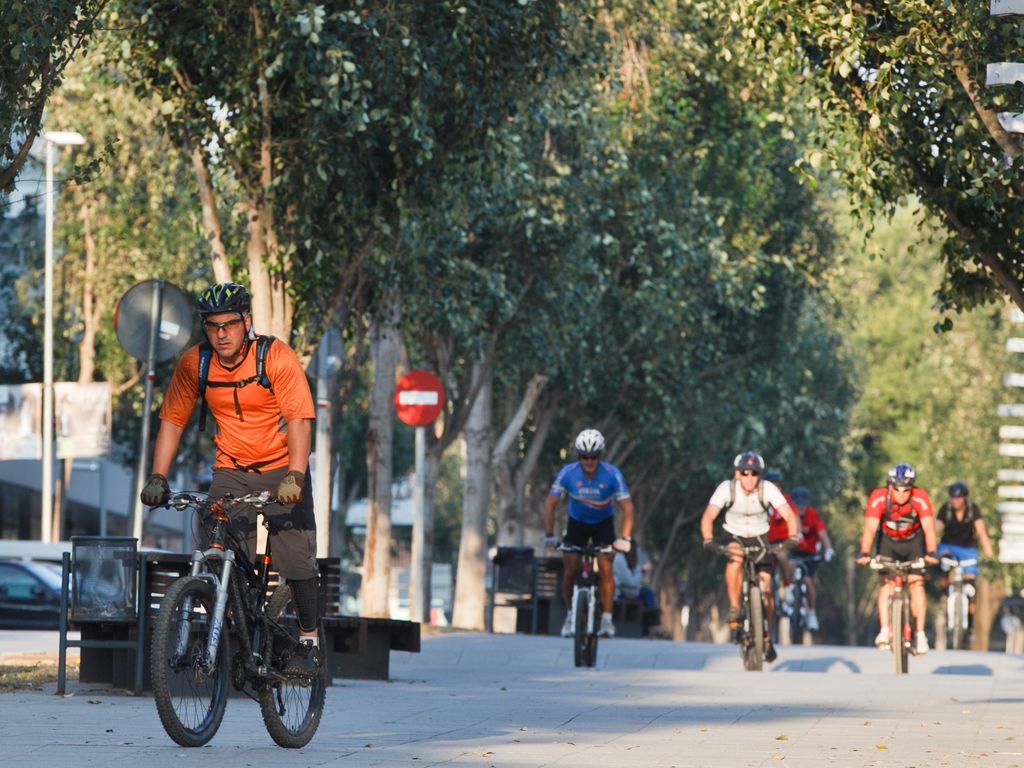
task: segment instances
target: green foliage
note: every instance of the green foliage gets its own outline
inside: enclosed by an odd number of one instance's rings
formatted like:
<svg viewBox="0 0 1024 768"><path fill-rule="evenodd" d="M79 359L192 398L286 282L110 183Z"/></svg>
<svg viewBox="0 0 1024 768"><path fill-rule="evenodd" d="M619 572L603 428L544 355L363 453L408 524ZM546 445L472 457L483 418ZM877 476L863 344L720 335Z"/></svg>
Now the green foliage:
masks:
<svg viewBox="0 0 1024 768"><path fill-rule="evenodd" d="M9 192L13 184L42 123L43 110L50 95L59 87L66 67L87 42L93 33L97 17L109 0L48 0L44 2L29 0L8 0L0 6L0 83L0 191Z"/></svg>
<svg viewBox="0 0 1024 768"><path fill-rule="evenodd" d="M914 0L880 3L845 2L838 5L791 0L757 0L736 7L731 18L738 55L753 58L760 70L756 87L793 88L793 100L814 115L819 134L801 162L804 167L834 166L864 213L891 212L911 194L943 225L945 240L939 257L946 266L939 293L943 308L971 309L1006 294L1022 304L1024 213L1020 167L1024 144L1001 128L996 113L1020 109L1019 91L984 88L986 64L1011 60L1020 52L1021 20L990 17L988 4L959 2L938 4Z"/></svg>

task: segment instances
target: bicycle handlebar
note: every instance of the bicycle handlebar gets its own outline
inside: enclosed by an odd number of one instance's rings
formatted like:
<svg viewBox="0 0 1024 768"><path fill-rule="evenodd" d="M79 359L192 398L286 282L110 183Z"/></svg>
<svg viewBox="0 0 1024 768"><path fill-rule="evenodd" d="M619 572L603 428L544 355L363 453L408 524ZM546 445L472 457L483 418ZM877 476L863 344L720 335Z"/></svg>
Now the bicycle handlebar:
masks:
<svg viewBox="0 0 1024 768"><path fill-rule="evenodd" d="M610 545L596 546L581 546L562 543L556 548L561 551L584 555L593 555L613 552L614 548Z"/></svg>
<svg viewBox="0 0 1024 768"><path fill-rule="evenodd" d="M774 554L788 549L790 545L788 541L782 542L773 542L766 545L761 544L749 545L739 545L744 555L755 555ZM729 544L720 544L716 546L715 551L719 554L725 555L729 553L729 549L733 543L738 544L738 542L733 542Z"/></svg>
<svg viewBox="0 0 1024 768"><path fill-rule="evenodd" d="M927 565L923 557L910 561L900 561L878 555L869 560L868 566L873 570L883 572L887 571L901 573L907 573L912 571L925 572Z"/></svg>
<svg viewBox="0 0 1024 768"><path fill-rule="evenodd" d="M259 509L277 502L276 498L266 491L258 494L249 494L236 498L229 495L214 499L209 494L201 492L173 492L163 506L181 511L189 507L195 507L216 502L226 506L237 506L243 504L250 504Z"/></svg>

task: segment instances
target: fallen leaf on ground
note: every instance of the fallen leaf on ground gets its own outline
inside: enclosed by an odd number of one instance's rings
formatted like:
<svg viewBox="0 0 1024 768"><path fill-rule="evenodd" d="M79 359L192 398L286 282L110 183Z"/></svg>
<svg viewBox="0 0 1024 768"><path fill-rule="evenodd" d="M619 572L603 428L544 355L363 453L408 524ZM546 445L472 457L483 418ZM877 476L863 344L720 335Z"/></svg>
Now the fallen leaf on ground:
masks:
<svg viewBox="0 0 1024 768"><path fill-rule="evenodd" d="M788 736L784 735L780 735L776 737L776 740L782 741L786 741L788 740Z"/></svg>
<svg viewBox="0 0 1024 768"><path fill-rule="evenodd" d="M881 750L886 750L887 746L883 744L876 744L876 749Z"/></svg>

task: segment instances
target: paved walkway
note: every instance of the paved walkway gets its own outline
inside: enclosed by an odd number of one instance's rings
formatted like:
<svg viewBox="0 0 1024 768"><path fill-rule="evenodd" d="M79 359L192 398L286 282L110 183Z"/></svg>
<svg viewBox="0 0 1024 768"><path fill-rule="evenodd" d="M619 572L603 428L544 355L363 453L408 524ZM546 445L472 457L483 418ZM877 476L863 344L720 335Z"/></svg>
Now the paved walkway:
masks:
<svg viewBox="0 0 1024 768"><path fill-rule="evenodd" d="M255 703L230 699L224 725L209 746L194 751L177 748L161 730L152 700L79 686L69 699L35 692L0 695L0 740L4 766L180 766L190 758L227 766L425 766L447 764L482 766L680 766L930 766L1024 766L1024 731L1020 726L1024 700L1024 657L966 652L944 652L911 659L911 674L899 677L890 672L890 656L870 648L802 647L780 649L780 659L764 673L743 672L737 650L729 646L618 639L601 643L598 669L573 669L569 641L558 638L464 634L424 637L422 654L393 653L391 683L343 681L329 689L324 723L308 749L290 752L275 747L263 728Z"/></svg>

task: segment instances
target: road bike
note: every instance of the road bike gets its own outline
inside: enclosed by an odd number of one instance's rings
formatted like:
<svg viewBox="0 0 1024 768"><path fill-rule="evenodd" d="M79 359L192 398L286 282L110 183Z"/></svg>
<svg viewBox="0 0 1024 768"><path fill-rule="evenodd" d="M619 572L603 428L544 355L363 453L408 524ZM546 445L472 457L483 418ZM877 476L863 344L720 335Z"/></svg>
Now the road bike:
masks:
<svg viewBox="0 0 1024 768"><path fill-rule="evenodd" d="M890 594L887 605L887 611L890 621L890 648L893 655L894 667L896 674L907 674L909 654L914 653L914 624L911 612L909 589L905 582L908 576L915 573L923 573L926 568L925 560L921 557L911 561L898 561L881 555L877 555L869 561L869 567L893 579L893 589Z"/></svg>
<svg viewBox="0 0 1024 768"><path fill-rule="evenodd" d="M809 563L821 561L820 555L798 554L790 557L793 568L793 577L780 608L780 612L788 617L790 643L794 645L802 645L807 633L807 618L810 611L808 591L806 581Z"/></svg>
<svg viewBox="0 0 1024 768"><path fill-rule="evenodd" d="M752 671L762 671L765 658L766 646L770 640L769 627L767 617L767 597L763 594L757 566L768 557L786 548L789 544L782 542L769 544L761 543L742 545L736 542L732 544L718 545L716 549L719 554L728 556L730 546L740 546L743 554L742 568L743 572L740 601L740 625L734 639L738 644L745 669Z"/></svg>
<svg viewBox="0 0 1024 768"><path fill-rule="evenodd" d="M166 505L180 511L191 508L198 541L205 541L206 548L194 551L189 574L174 581L163 596L154 625L151 658L153 692L162 725L169 736L182 747L204 746L217 732L225 712L229 684L259 702L264 724L273 740L281 747L298 748L306 745L318 729L324 704L326 681L324 670L304 675L288 672L290 656L300 650L289 588L282 581L268 598L270 569L272 558L269 540L265 554L256 558L256 565L247 557L245 544L230 524L229 511L247 503L263 514L263 525L270 528L264 508L276 502L268 493L215 499L201 493L174 493Z"/></svg>
<svg viewBox="0 0 1024 768"><path fill-rule="evenodd" d="M947 572L946 603L946 618L947 650L960 650L966 647L970 624L970 605L975 595L975 585L964 578L964 569L978 564L977 558L960 560L947 554L940 557L940 566Z"/></svg>
<svg viewBox="0 0 1024 768"><path fill-rule="evenodd" d="M563 544L558 547L563 552L575 554L580 557L580 570L575 580L570 611L573 627L574 662L576 666L594 667L596 663L598 644L598 624L600 616L599 581L595 560L597 554L607 554L613 551L611 546L581 546Z"/></svg>

